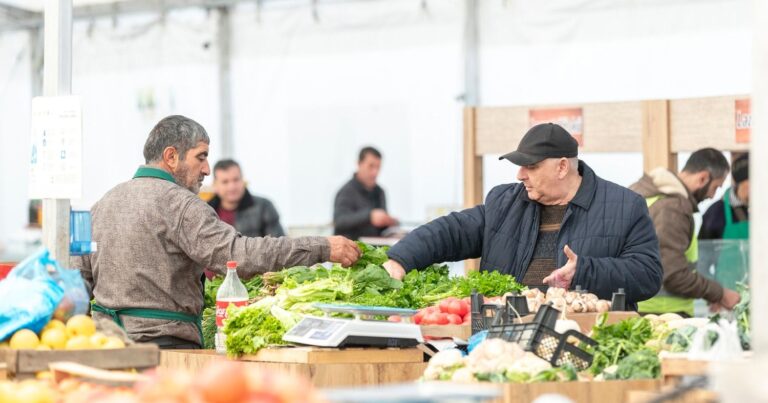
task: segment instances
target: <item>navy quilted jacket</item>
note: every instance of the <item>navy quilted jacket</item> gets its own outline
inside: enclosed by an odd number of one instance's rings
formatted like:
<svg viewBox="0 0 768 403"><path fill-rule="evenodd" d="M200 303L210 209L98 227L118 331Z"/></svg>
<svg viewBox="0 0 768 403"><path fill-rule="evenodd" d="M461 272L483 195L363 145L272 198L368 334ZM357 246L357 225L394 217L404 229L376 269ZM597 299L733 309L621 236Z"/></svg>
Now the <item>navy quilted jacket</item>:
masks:
<svg viewBox="0 0 768 403"><path fill-rule="evenodd" d="M618 288L624 288L631 308L637 302L652 298L659 290L663 279L658 242L645 200L630 190L600 178L581 160L578 170L582 176L582 183L574 198L568 205L558 238L557 266L561 267L567 260L562 248L567 244L578 256L577 269L571 287L578 285L596 294L602 299L609 299ZM540 204L530 200L522 184L505 184L493 188L487 196L484 204L439 218L416 229L390 249L387 255L407 269L422 268L436 263L481 257L481 270L499 271L522 279L530 263L538 233Z"/></svg>

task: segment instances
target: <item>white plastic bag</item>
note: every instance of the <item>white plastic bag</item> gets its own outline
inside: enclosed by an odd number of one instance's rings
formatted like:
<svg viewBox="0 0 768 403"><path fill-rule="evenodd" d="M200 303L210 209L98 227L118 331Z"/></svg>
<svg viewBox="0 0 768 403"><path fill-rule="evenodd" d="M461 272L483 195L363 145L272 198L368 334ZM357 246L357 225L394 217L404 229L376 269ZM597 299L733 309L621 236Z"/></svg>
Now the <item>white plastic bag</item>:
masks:
<svg viewBox="0 0 768 403"><path fill-rule="evenodd" d="M717 323L710 323L700 328L693 336L690 348L688 354L688 359L693 360L718 361L739 359L743 357L743 352L738 334L736 322L729 322L721 318ZM717 334L717 339L713 344L709 345L709 332L713 332Z"/></svg>

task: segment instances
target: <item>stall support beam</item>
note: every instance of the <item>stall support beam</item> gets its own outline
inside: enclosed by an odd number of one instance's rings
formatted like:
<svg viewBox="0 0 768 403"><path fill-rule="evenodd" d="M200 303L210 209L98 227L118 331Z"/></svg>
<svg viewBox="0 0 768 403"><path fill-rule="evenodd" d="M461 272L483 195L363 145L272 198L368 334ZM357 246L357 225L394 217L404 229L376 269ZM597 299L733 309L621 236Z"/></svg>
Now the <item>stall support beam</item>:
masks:
<svg viewBox="0 0 768 403"><path fill-rule="evenodd" d="M43 95L48 96L62 96L71 94L72 64L72 0L46 0L44 11L44 64ZM43 245L49 249L53 258L57 259L62 265L68 265L69 257L70 199L44 199L42 207L42 237Z"/></svg>
<svg viewBox="0 0 768 403"><path fill-rule="evenodd" d="M464 141L463 148L464 152L463 163L464 167L463 171L464 175L463 187L464 189L464 207L469 208L473 207L483 202L483 175L482 156L478 155L476 147L476 116L477 108L473 107L468 107L464 109ZM475 270L479 269L479 259L465 260L465 271Z"/></svg>
<svg viewBox="0 0 768 403"><path fill-rule="evenodd" d="M677 173L677 155L672 151L671 144L671 138L669 118L669 102L666 100L653 100L643 102L643 126L642 130L643 158L643 170L647 173L658 167L663 167Z"/></svg>
<svg viewBox="0 0 768 403"><path fill-rule="evenodd" d="M232 126L232 107L231 84L231 18L229 6L217 7L218 15L217 32L218 66L219 102L219 109L221 144L221 156L224 158L232 158L234 151L234 144Z"/></svg>

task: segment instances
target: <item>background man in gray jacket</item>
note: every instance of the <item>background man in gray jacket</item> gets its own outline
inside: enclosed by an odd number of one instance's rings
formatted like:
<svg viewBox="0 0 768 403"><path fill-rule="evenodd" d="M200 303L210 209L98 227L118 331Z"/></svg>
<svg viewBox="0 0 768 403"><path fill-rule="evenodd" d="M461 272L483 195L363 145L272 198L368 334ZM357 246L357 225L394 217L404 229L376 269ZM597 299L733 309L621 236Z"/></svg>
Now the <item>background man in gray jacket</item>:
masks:
<svg viewBox="0 0 768 403"><path fill-rule="evenodd" d="M271 201L265 198L252 195L248 190L242 176L242 171L239 164L231 159L225 159L217 162L214 166L213 171L214 180L213 185L215 194L214 198L209 201L209 205L213 208L222 220L233 226L243 235L251 237L261 237L268 236L279 237L285 235L278 213Z"/></svg>
<svg viewBox="0 0 768 403"><path fill-rule="evenodd" d="M203 267L223 275L227 261L238 261L238 275L246 279L260 273L297 265L308 265L328 261L351 265L359 258L360 252L355 243L343 237L263 238L244 237L231 226L221 221L210 206L197 196L204 177L211 173L207 159L210 140L204 128L196 122L183 116L169 116L160 121L152 130L144 146L145 165L139 168L132 179L116 186L92 207L92 236L100 249L91 255L71 258L72 266L78 268L92 292L94 317L107 317L122 325L133 340L157 343L162 348L199 348L202 344L200 317L203 306Z"/></svg>

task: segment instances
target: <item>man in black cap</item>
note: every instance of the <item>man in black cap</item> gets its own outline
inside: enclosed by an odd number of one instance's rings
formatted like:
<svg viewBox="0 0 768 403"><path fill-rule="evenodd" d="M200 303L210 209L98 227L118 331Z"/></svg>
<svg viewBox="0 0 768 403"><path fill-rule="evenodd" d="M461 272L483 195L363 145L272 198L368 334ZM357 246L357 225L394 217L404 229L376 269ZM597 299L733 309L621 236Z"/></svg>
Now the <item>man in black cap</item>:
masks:
<svg viewBox="0 0 768 403"><path fill-rule="evenodd" d="M519 166L518 183L495 186L488 194L484 204L439 218L416 229L388 251L389 261L384 264L392 277L401 278L407 270L426 267L437 262L481 258L481 270L498 271L513 275L525 285L544 288L550 286L573 288L577 285L607 300L619 287L624 289L629 308L634 309L637 303L655 295L661 286L662 274L658 243L645 201L630 190L599 178L583 161L578 160L578 144L568 132L558 125L548 123L535 126L526 133L516 150L501 157Z"/></svg>

